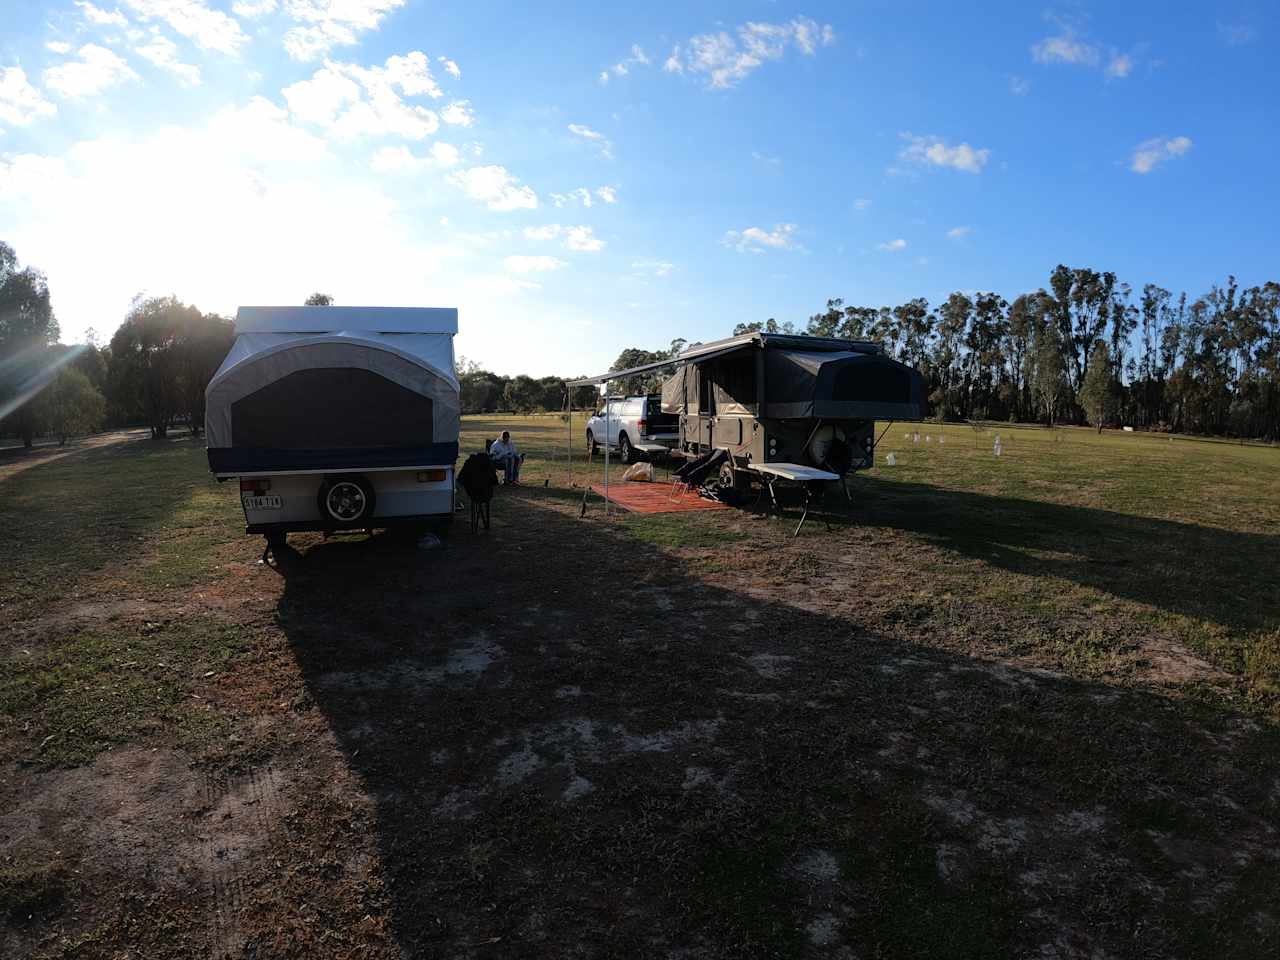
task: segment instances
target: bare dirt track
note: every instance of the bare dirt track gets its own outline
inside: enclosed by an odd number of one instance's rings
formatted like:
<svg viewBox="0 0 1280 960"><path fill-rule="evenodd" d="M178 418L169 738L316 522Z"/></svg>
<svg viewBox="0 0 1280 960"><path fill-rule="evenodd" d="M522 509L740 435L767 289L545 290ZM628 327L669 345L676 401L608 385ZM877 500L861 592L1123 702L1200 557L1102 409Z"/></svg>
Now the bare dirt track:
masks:
<svg viewBox="0 0 1280 960"><path fill-rule="evenodd" d="M532 486L500 490L489 535L457 529L443 550L408 551L387 538L302 538L278 571L255 563L255 544L226 531L209 568L189 586L137 583L109 564L92 576L106 614L81 609L73 628L128 637L110 682L75 678L103 699L137 669L182 691L174 709L209 724L146 728L78 763L43 762L44 713L7 724L0 801L0 875L26 878L0 887L0 952L7 955L296 957L761 956L1273 957L1280 946L1280 741L1270 719L1244 709L1239 676L1188 649L1169 625L1105 605L1066 612L959 590L976 567L1013 569L1014 558L872 498L853 521L788 540L792 525L731 511L642 528L631 518L578 520L579 493ZM1197 602L1130 580L1113 588L1122 600L1182 616ZM1063 556L1081 588L1098 590L1115 569ZM1039 518L1083 528L1112 522L1058 506ZM974 504L943 496L938 511L954 518ZM691 531L684 545L663 544L671 530Z"/></svg>

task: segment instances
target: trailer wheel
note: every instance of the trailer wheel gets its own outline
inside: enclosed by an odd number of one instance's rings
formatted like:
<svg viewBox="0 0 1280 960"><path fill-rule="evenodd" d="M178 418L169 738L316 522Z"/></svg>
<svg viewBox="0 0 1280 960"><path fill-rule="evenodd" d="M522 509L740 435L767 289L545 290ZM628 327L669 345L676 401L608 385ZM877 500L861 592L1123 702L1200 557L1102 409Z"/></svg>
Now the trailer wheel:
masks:
<svg viewBox="0 0 1280 960"><path fill-rule="evenodd" d="M360 476L339 476L326 479L321 485L318 496L318 503L321 514L326 520L345 527L355 526L372 517L374 511L375 497L373 488L365 478Z"/></svg>
<svg viewBox="0 0 1280 960"><path fill-rule="evenodd" d="M742 493L745 485L741 477L741 471L736 470L731 460L721 465L718 476L718 485L723 490L731 490Z"/></svg>
<svg viewBox="0 0 1280 960"><path fill-rule="evenodd" d="M590 456L594 457L598 454L599 448L594 438L593 432L591 430L587 430L586 435L586 442L589 448Z"/></svg>
<svg viewBox="0 0 1280 960"><path fill-rule="evenodd" d="M626 464L630 464L634 462L634 452L626 433L619 434L618 446L620 459Z"/></svg>

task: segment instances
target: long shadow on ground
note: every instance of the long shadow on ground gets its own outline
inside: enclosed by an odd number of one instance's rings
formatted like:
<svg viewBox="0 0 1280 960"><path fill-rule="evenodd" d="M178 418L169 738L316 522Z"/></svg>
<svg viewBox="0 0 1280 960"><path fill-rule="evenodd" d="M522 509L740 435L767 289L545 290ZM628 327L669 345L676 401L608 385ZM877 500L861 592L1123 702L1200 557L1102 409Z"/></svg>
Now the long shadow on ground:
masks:
<svg viewBox="0 0 1280 960"><path fill-rule="evenodd" d="M372 800L391 929L405 956L798 956L818 954L866 957L1177 956L1274 957L1280 941L1279 887L1280 745L1275 730L1234 714L1044 673L1022 671L877 637L850 622L708 586L670 556L596 522L572 520L533 490L500 503L491 535L456 533L446 549L414 555L385 552L378 539L317 545L290 567L278 614L314 700Z"/></svg>
<svg viewBox="0 0 1280 960"><path fill-rule="evenodd" d="M1280 605L1274 602L1275 558L1280 552L1280 531L1238 532L1194 524L1060 504L945 489L926 484L889 482L867 479L859 489L862 508L856 515L856 523L912 532L945 549L1015 573L1070 581L1173 613L1202 618L1225 626L1252 629L1280 627Z"/></svg>

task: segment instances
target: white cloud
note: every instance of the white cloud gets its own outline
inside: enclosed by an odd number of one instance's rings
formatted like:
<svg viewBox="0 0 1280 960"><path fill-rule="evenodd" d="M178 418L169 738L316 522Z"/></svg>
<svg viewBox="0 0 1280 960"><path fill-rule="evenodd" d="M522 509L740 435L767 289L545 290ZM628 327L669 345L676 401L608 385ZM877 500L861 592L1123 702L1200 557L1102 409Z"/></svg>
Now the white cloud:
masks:
<svg viewBox="0 0 1280 960"><path fill-rule="evenodd" d="M0 68L0 125L25 126L42 117L54 116L58 110L53 103L45 99L41 93L28 82L26 75L20 66Z"/></svg>
<svg viewBox="0 0 1280 960"><path fill-rule="evenodd" d="M1031 53L1034 61L1041 64L1063 64L1101 69L1106 80L1123 79L1129 76L1137 64L1137 54L1122 52L1114 47L1105 49L1082 34L1078 19L1060 17L1053 14L1046 14L1046 19L1055 24L1057 28L1056 34L1046 37L1031 46Z"/></svg>
<svg viewBox="0 0 1280 960"><path fill-rule="evenodd" d="M565 247L570 250L578 252L598 252L605 247L605 241L595 237L593 228L586 226L576 226L566 228Z"/></svg>
<svg viewBox="0 0 1280 960"><path fill-rule="evenodd" d="M463 189L470 198L485 203L488 209L496 211L510 211L518 209L535 209L538 205L538 196L531 187L522 184L503 167L498 165L487 165L468 168L451 175L450 180Z"/></svg>
<svg viewBox="0 0 1280 960"><path fill-rule="evenodd" d="M430 149L431 156L436 165L442 167L449 167L457 165L461 159L461 154L457 147L448 143L438 141L433 143Z"/></svg>
<svg viewBox="0 0 1280 960"><path fill-rule="evenodd" d="M1016 75L1009 78L1009 89L1012 94L1019 96L1026 96L1030 91L1030 82L1024 78Z"/></svg>
<svg viewBox="0 0 1280 960"><path fill-rule="evenodd" d="M492 246L492 242L438 222L446 208L433 205L437 199L409 193L414 184L384 180L368 171L369 150L349 151L335 146L318 132L299 128L279 105L258 97L185 125L169 123L135 135L126 124L113 124L102 138L70 144L53 156L14 153L11 144L0 161L0 220L6 240L48 274L56 311L66 342L82 339L84 328L110 326L123 318L135 293L175 294L205 310L231 315L240 303L295 303L299 293L328 283L340 302L414 306L463 306L467 315L456 348L504 374L548 375L564 367L564 344L547 341L548 323L576 327L600 308L570 300L548 305L526 298L532 280L549 274L512 275L503 268L502 255L526 251ZM612 346L582 343L580 370L604 369L618 350ZM199 230L157 230L176 216L201 225Z"/></svg>
<svg viewBox="0 0 1280 960"><path fill-rule="evenodd" d="M1064 27L1060 34L1042 39L1032 46L1032 56L1035 61L1042 64L1059 63L1092 66L1096 66L1100 58L1100 53L1097 47L1081 39L1071 27Z"/></svg>
<svg viewBox="0 0 1280 960"><path fill-rule="evenodd" d="M277 8L278 4L277 0L237 0L232 6L232 11L238 16L248 19L254 19L274 12Z"/></svg>
<svg viewBox="0 0 1280 960"><path fill-rule="evenodd" d="M1216 25L1218 34L1222 42L1230 46L1246 45L1251 43L1257 38L1257 31L1252 25L1243 22L1233 23L1225 23L1218 21Z"/></svg>
<svg viewBox="0 0 1280 960"><path fill-rule="evenodd" d="M156 66L171 73L186 85L198 85L201 80L201 73L197 66L183 62L178 58L176 45L166 37L157 33L147 44L135 48L135 52Z"/></svg>
<svg viewBox="0 0 1280 960"><path fill-rule="evenodd" d="M1188 152L1193 145L1192 140L1184 135L1170 139L1166 138L1154 138L1143 142L1136 147L1131 159L1130 168L1133 172L1145 175L1170 158L1182 156Z"/></svg>
<svg viewBox="0 0 1280 960"><path fill-rule="evenodd" d="M611 73L616 76L626 76L633 67L650 65L651 61L641 47L637 44L633 44L629 55L615 64L608 70L601 72L598 79L601 84L607 84Z"/></svg>
<svg viewBox="0 0 1280 960"><path fill-rule="evenodd" d="M122 0L140 20L162 20L175 32L191 40L199 47L218 51L227 54L235 54L249 40L237 21L220 10L210 9L203 0Z"/></svg>
<svg viewBox="0 0 1280 960"><path fill-rule="evenodd" d="M878 249L889 252L898 252L905 249L908 245L906 239L898 238L877 245Z"/></svg>
<svg viewBox="0 0 1280 960"><path fill-rule="evenodd" d="M871 205L871 200L864 197L860 197L855 200L853 205L855 210L860 211L864 210Z"/></svg>
<svg viewBox="0 0 1280 960"><path fill-rule="evenodd" d="M955 227L947 231L946 237L953 240L959 240L969 235L973 231L969 225Z"/></svg>
<svg viewBox="0 0 1280 960"><path fill-rule="evenodd" d="M86 0L77 0L76 6L81 8L86 22L100 26L117 26L122 27L127 25L127 19L118 8L112 11L107 11Z"/></svg>
<svg viewBox="0 0 1280 960"><path fill-rule="evenodd" d="M507 256L503 261L507 270L514 273L523 274L548 272L560 269L568 265L567 261L555 257L542 255Z"/></svg>
<svg viewBox="0 0 1280 960"><path fill-rule="evenodd" d="M723 244L734 247L740 252L762 253L767 249L796 249L794 234L797 228L796 224L785 223L776 225L772 231L767 231L759 227L749 227L741 231L731 230L727 231L722 240Z"/></svg>
<svg viewBox="0 0 1280 960"><path fill-rule="evenodd" d="M757 151L753 151L752 156L755 160L769 166L778 166L782 162L780 157L764 154Z"/></svg>
<svg viewBox="0 0 1280 960"><path fill-rule="evenodd" d="M348 140L366 136L395 135L419 141L439 130L439 118L435 112L420 105L406 103L401 96L426 96L437 98L443 95L431 74L428 59L420 50L402 56L390 56L383 67L365 67L328 60L309 80L293 83L282 91L291 113L297 119L326 129L338 139Z"/></svg>
<svg viewBox="0 0 1280 960"><path fill-rule="evenodd" d="M110 50L95 44L85 44L78 50L78 60L65 62L44 70L43 77L45 86L63 98L73 98L93 96L123 82L140 79L127 62Z"/></svg>
<svg viewBox="0 0 1280 960"><path fill-rule="evenodd" d="M461 70L456 62L444 56L439 56L438 60L443 66L446 72L455 78L461 78Z"/></svg>
<svg viewBox="0 0 1280 960"><path fill-rule="evenodd" d="M608 71L601 71L598 77L598 83L602 85L607 85L609 81L609 75Z"/></svg>
<svg viewBox="0 0 1280 960"><path fill-rule="evenodd" d="M597 148L604 159L613 159L612 143L602 134L584 125L570 123L567 128L571 134L591 144Z"/></svg>
<svg viewBox="0 0 1280 960"><path fill-rule="evenodd" d="M663 70L682 74L686 72L703 75L708 86L715 89L726 89L734 86L766 62L781 59L789 47L793 46L805 55L814 55L820 46L829 46L835 42L835 31L828 25L819 26L816 21L805 17L797 17L785 23L748 22L737 27L734 36L724 31L693 36L685 45L676 45L664 63Z"/></svg>
<svg viewBox="0 0 1280 960"><path fill-rule="evenodd" d="M406 0L284 0L286 13L296 21L308 25L291 28L285 35L284 48L293 59L305 61L317 58L337 46L348 46L358 42L360 33L377 29L385 16L403 5Z"/></svg>
<svg viewBox="0 0 1280 960"><path fill-rule="evenodd" d="M383 147L376 151L370 162L371 169L378 173L394 173L411 171L419 168L427 163L426 159L413 154L406 145Z"/></svg>
<svg viewBox="0 0 1280 960"><path fill-rule="evenodd" d="M45 44L46 49L56 54L64 55L70 52L72 48L72 44L62 41L50 41Z"/></svg>
<svg viewBox="0 0 1280 960"><path fill-rule="evenodd" d="M604 248L606 242L594 236L593 228L585 225L575 226L562 226L556 223L524 228L523 234L526 239L541 242L546 242L563 237L563 246L570 251L579 252L598 252Z"/></svg>
<svg viewBox="0 0 1280 960"><path fill-rule="evenodd" d="M900 159L915 165L945 167L973 174L980 173L988 160L990 152L987 148L975 148L964 142L953 146L934 136L924 137L902 132L901 138L908 142L899 155Z"/></svg>
<svg viewBox="0 0 1280 960"><path fill-rule="evenodd" d="M632 270L639 276L656 278L660 279L668 276L675 270L675 264L666 260L635 260L631 265Z"/></svg>
<svg viewBox="0 0 1280 960"><path fill-rule="evenodd" d="M460 153L456 147L450 144L438 141L433 143L426 156L419 156L403 145L383 147L376 151L370 162L371 169L378 173L406 173L429 168L446 168L454 166L460 161Z"/></svg>
<svg viewBox="0 0 1280 960"><path fill-rule="evenodd" d="M441 117L447 124L469 127L474 121L474 117L469 100L461 100L452 102L441 111Z"/></svg>
<svg viewBox="0 0 1280 960"><path fill-rule="evenodd" d="M549 193L549 198L554 206L561 207L577 203L587 208L593 207L596 198L607 204L614 204L617 200L616 188L609 186L604 186L593 189L585 187L576 188L566 193Z"/></svg>
<svg viewBox="0 0 1280 960"><path fill-rule="evenodd" d="M1114 53L1109 60L1103 74L1109 79L1122 79L1128 77L1134 66L1134 61L1131 55L1120 53Z"/></svg>

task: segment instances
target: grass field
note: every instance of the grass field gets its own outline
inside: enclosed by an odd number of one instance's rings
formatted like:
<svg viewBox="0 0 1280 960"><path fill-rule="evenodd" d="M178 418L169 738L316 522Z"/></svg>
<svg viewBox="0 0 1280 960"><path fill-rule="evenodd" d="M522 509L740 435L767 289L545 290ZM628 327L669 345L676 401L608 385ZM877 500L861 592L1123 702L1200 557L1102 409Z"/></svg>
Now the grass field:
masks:
<svg viewBox="0 0 1280 960"><path fill-rule="evenodd" d="M0 956L275 957L779 956L906 957L1274 957L1280 954L1280 449L1162 437L994 426L888 426L873 469L855 480L853 507L835 505L792 539L795 520L739 510L648 516L609 512L581 486L603 469L584 457L577 423L572 482L561 419L467 418L463 454L507 428L530 455L522 487L499 489L488 535L457 524L443 549L415 552L386 537L290 538L300 553L277 569L257 563L261 542L245 536L235 488L210 480L200 445L120 434L63 450L0 451L0 657Z"/></svg>

